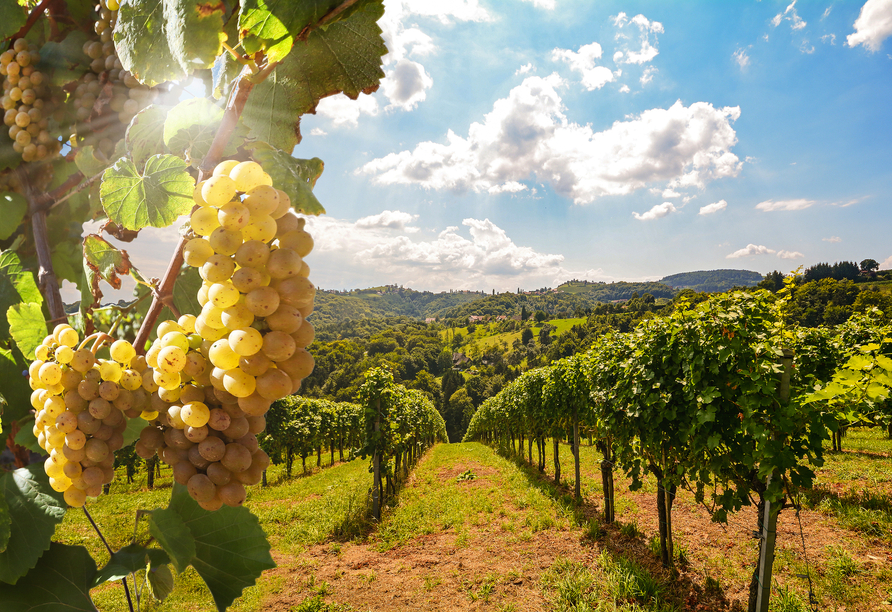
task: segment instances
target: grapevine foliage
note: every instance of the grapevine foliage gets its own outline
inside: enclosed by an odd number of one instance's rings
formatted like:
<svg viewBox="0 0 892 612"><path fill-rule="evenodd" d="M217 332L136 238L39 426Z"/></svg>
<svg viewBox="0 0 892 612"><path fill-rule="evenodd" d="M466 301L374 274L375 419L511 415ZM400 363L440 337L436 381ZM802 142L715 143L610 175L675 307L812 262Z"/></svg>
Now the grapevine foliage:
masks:
<svg viewBox="0 0 892 612"><path fill-rule="evenodd" d="M145 278L125 251L110 241L131 242L147 227L166 228L203 203L194 191L224 156L238 162L259 161L281 192L281 206L250 230L253 240L289 239L296 249L307 242L293 212L314 216L326 212L312 192L324 164L313 156L293 157L302 113L313 112L321 98L343 92L351 98L377 90L382 75L381 58L387 51L377 22L383 13L383 0L302 0L298 2L209 3L191 0L49 0L28 12L36 3L0 0L0 70L5 129L0 132L0 279L0 431L40 452L61 442L45 401L55 406L76 382L67 361L75 348L59 340L60 324L71 323L75 337L91 334L97 325L115 337L138 338L137 356L114 367L97 363L106 372L87 385L101 385L123 421L96 435L114 435L107 448L132 443L148 419L159 432L171 425L166 413L180 392L172 383L150 406L143 389L116 388L120 368L147 367L141 356L160 320L207 311L207 320L216 325L215 313L203 307L209 298L196 264L180 268L179 245L164 280ZM169 507L152 512L149 527L98 569L84 547L51 543L53 531L65 512L65 502L78 506L97 485L81 483L78 463L106 479L112 458L84 458L72 451L78 459L50 458L51 479L38 464L0 475L0 599L26 611L61 604L72 610L93 610L89 589L144 569L152 595L161 600L171 591L172 573L193 566L207 583L219 610L223 610L272 563L267 540L254 517L244 508L203 509L181 485L175 486ZM279 364L252 395L251 408L261 415L272 399L290 391L312 368L312 357L302 348L314 338L309 323L293 338L288 359L279 349ZM303 319L312 310L312 283L282 277L273 279L291 308L270 325L258 314L261 335ZM247 395L252 380L231 370L202 374L206 389L215 381L219 398L236 400L226 387ZM136 301L99 310L104 286L119 288L126 274L137 280ZM357 410L323 410L325 436L357 429ZM59 293L62 279L77 285L81 298L78 313L66 313ZM250 432L242 432L244 417L232 416L234 429L257 455L254 433L262 431L262 416L250 416ZM208 97L183 100L183 79L203 81ZM276 268L290 275L302 261L279 254ZM142 369L143 385L153 394L153 377L167 383L157 370ZM30 378L21 376L31 360L47 366L48 379L31 366ZM82 224L95 220L101 230L82 239ZM224 253L234 237L206 238ZM219 212L230 230L235 211ZM182 232L196 237L195 216ZM246 287L256 281L245 272L237 279ZM68 379L53 383L57 366ZM175 462L184 458L171 451L164 456ZM25 464L27 452L19 448L17 459ZM75 397L68 405L87 411ZM89 405L105 415L105 404ZM245 327L241 336L257 340ZM71 482L86 486L77 494Z"/></svg>

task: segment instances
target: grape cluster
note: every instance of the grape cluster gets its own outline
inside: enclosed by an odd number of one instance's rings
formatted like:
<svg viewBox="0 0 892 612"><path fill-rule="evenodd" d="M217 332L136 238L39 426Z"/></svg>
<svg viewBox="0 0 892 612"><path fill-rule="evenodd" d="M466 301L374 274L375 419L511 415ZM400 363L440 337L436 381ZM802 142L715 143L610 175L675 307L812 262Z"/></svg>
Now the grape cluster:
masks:
<svg viewBox="0 0 892 612"><path fill-rule="evenodd" d="M49 121L59 101L53 98L47 76L36 68L40 58L37 47L24 39L16 39L12 48L0 54L0 73L3 77L3 94L0 98L0 104L4 112L4 123L9 129L9 135L13 142L13 149L27 162L41 160L55 155L61 150L61 143L49 133Z"/></svg>
<svg viewBox="0 0 892 612"><path fill-rule="evenodd" d="M257 163L228 160L216 166L212 177L196 186L194 197L197 206L190 223L193 237L184 246L185 263L198 269L204 281L198 297L202 312L159 324L156 340L147 352L144 384L157 385L157 396L162 403L149 428L143 430L135 452L147 458L156 453L174 469L174 476L205 509L213 510L224 504L235 506L245 501L245 486L258 483L270 459L258 446L256 435L265 429L265 415L272 402L297 391L315 363L305 347L313 341L314 329L304 318L312 311L315 289L308 279L309 269L302 258L312 250L313 240L303 228L304 221L292 213L288 196L272 187L272 180Z"/></svg>
<svg viewBox="0 0 892 612"><path fill-rule="evenodd" d="M31 403L36 412L33 431L41 447L50 454L44 465L52 488L63 493L65 501L71 506L78 507L84 504L87 497L98 497L103 486L114 479L114 452L123 446L123 433L127 425L127 417L137 417L150 402L149 394L144 390L138 369L144 368L145 359L138 356L130 343L120 340L111 345L111 360L97 359L92 351L86 348L76 348L79 340L77 332L66 324L61 324L35 349L36 360L29 366L29 381L32 388Z"/></svg>
<svg viewBox="0 0 892 612"><path fill-rule="evenodd" d="M75 116L77 138L79 145L92 145L107 156L112 154L116 143L123 135L132 118L141 110L153 102L160 92L159 88L150 88L139 83L133 75L124 69L116 53L112 35L117 17L118 0L103 0L95 8L98 17L94 23L94 30L97 37L84 43L82 51L92 60L89 69L72 93L72 104ZM107 100L107 104L95 104L99 97Z"/></svg>

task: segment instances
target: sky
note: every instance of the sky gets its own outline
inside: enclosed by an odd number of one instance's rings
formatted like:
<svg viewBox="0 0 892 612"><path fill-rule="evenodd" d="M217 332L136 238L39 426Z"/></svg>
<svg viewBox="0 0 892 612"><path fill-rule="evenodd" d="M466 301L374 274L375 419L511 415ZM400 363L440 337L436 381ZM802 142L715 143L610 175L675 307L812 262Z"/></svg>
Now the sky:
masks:
<svg viewBox="0 0 892 612"><path fill-rule="evenodd" d="M344 290L392 283L421 290L511 290L555 286L567 280L655 280L679 272L725 268L787 272L823 261L874 259L892 269L892 0L842 1L745 1L437 0L385 0L386 12L380 23L388 48L380 90L353 101L341 96L328 98L300 122L303 139L294 156L323 158L326 167L314 190L329 214L307 222L317 247L307 259L316 287ZM159 276L165 263L156 241L175 242L171 232L155 231L127 247L137 267Z"/></svg>

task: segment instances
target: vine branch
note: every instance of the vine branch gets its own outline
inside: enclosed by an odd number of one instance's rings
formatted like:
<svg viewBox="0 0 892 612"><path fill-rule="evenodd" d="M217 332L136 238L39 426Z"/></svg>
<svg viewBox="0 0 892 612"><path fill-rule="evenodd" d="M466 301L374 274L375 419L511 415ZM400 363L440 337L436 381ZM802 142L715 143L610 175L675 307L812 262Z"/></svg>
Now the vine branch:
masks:
<svg viewBox="0 0 892 612"><path fill-rule="evenodd" d="M211 174L222 156L226 146L231 138L254 84L245 76L241 76L231 92L220 126L210 147L199 167L199 181ZM165 304L172 305L173 288L183 263L182 251L187 238L183 236L179 240L160 284L153 296L152 302L136 336L134 346L139 354L144 354L146 341Z"/></svg>
<svg viewBox="0 0 892 612"><path fill-rule="evenodd" d="M113 555L114 553L98 526L88 511L85 504L82 508L86 516L108 551L109 555ZM127 586L126 578L123 578L122 581L125 591L130 612L134 612L134 609L128 585Z"/></svg>
<svg viewBox="0 0 892 612"><path fill-rule="evenodd" d="M319 21L314 24L309 24L303 28L299 34L295 37L295 41L306 41L311 33L315 30L331 23L342 13L360 1L358 0L345 0L343 3L332 9L322 17Z"/></svg>

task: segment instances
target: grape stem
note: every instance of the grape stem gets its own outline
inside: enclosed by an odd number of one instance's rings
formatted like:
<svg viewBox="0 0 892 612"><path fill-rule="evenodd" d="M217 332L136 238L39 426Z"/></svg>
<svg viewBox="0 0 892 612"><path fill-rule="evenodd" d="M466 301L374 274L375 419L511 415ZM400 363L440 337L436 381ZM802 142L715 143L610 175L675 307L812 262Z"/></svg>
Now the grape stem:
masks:
<svg viewBox="0 0 892 612"><path fill-rule="evenodd" d="M9 48L11 48L16 39L24 37L30 30L32 28L49 5L57 0L42 0L29 14L25 24L13 36L9 38Z"/></svg>
<svg viewBox="0 0 892 612"><path fill-rule="evenodd" d="M305 26L295 39L295 41L306 41L311 33L316 29L323 27L334 21L338 16L358 2L360 0L346 0L325 14L318 22Z"/></svg>
<svg viewBox="0 0 892 612"><path fill-rule="evenodd" d="M82 349L92 340L96 339L102 332L96 332L84 338L78 347L78 351Z"/></svg>
<svg viewBox="0 0 892 612"><path fill-rule="evenodd" d="M106 343L112 344L115 339L111 336L105 333L100 332L93 345L91 352L95 355L100 348Z"/></svg>
<svg viewBox="0 0 892 612"><path fill-rule="evenodd" d="M82 508L86 516L110 555L113 555L114 553L98 526L88 511L85 504ZM125 591L130 612L134 612L134 609L129 588L125 577L122 581Z"/></svg>
<svg viewBox="0 0 892 612"><path fill-rule="evenodd" d="M254 84L244 72L236 83L230 94L221 124L210 147L199 168L199 181L210 175L222 156L226 146L231 138ZM152 302L133 343L138 354L144 354L147 340L164 306L172 306L173 288L184 261L182 251L186 241L186 237L181 237L165 272L160 285L154 293Z"/></svg>

